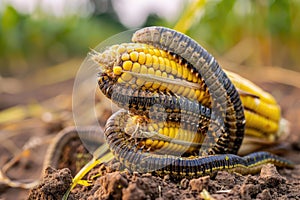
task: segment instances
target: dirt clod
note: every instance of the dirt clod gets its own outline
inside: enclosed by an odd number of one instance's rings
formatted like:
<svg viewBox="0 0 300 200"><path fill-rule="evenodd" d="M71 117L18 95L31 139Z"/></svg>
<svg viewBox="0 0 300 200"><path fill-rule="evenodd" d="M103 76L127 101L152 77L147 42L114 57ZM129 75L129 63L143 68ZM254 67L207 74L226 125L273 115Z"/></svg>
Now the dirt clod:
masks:
<svg viewBox="0 0 300 200"><path fill-rule="evenodd" d="M209 180L209 176L204 176L206 177L201 177L197 179L192 179L190 182L191 191L194 191L199 193L200 192L204 189L207 189L208 188L208 184L210 179Z"/></svg>
<svg viewBox="0 0 300 200"><path fill-rule="evenodd" d="M146 198L146 196L144 192L144 191L137 187L136 183L130 183L126 189L125 187L122 191L123 195L122 200L141 200Z"/></svg>
<svg viewBox="0 0 300 200"><path fill-rule="evenodd" d="M59 170L57 170L49 167L45 170L45 174L43 178L41 183L30 191L28 198L28 200L33 200L37 199L44 200L50 200L61 199L71 183L72 183L72 179L71 172L70 170L66 168Z"/></svg>
<svg viewBox="0 0 300 200"><path fill-rule="evenodd" d="M100 186L98 193L97 191L94 196L97 197L97 196L101 199L121 199L122 195L122 189L127 187L128 186L128 182L126 178L119 172L112 172L114 173L109 173L104 176L100 177L99 181L97 182L101 185Z"/></svg>
<svg viewBox="0 0 300 200"><path fill-rule="evenodd" d="M262 167L260 175L260 180L261 180L266 183L269 187L274 187L278 186L278 185L286 182L286 179L279 174L276 168L273 164L268 164Z"/></svg>
<svg viewBox="0 0 300 200"><path fill-rule="evenodd" d="M259 194L258 194L256 198L258 199L265 200L271 200L272 198L271 194L270 193L269 189L265 189Z"/></svg>
<svg viewBox="0 0 300 200"><path fill-rule="evenodd" d="M167 179L150 174L130 173L127 171L112 170L109 162L107 167L101 167L102 176L98 177L93 180L93 185L89 187L83 186L77 186L72 192L69 199L89 199L87 200L108 199L126 200L133 199L149 199L153 200L178 199L203 199L203 191L206 191L206 195L213 199L270 199L274 200L279 199L300 199L300 180L289 178L289 182L281 173L279 173L273 165L266 165L263 169L260 175L251 175L243 176L238 174L234 174L226 172L219 172L213 180L208 176L189 180L185 178L181 180L177 180ZM69 170L64 169L60 170L55 170L50 168L46 174L42 183L36 188L31 191L29 199L51 199L60 198L64 193L71 181L71 176ZM94 175L100 172L97 168L88 173ZM67 182L63 183L59 182L64 180Z"/></svg>

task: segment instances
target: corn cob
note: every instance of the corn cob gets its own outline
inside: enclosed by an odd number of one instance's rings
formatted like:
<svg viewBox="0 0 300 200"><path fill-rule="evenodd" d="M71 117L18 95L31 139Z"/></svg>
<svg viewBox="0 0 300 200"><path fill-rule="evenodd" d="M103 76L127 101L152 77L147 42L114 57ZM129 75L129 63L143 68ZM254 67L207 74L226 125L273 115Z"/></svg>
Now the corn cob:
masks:
<svg viewBox="0 0 300 200"><path fill-rule="evenodd" d="M178 176L188 176L192 177L223 169L231 169L243 173L249 173L253 170L260 168L263 163L270 162L280 166L293 167L290 162L270 154L262 152L250 155L244 158L231 155L237 153L244 137L244 133L257 137L268 138L278 130L278 122L280 118L280 110L275 101L272 97L255 86L229 72L227 76L212 56L198 44L190 38L173 30L160 27L144 28L135 33L132 39L134 43L129 43L112 46L103 53L91 52L92 59L101 66L99 82L99 87L104 94L121 107L129 111L119 111L108 120L105 132L109 146L119 160L133 170L145 171L150 164L150 170L155 170L159 173L169 173ZM215 155L207 156L211 154L225 154L220 157ZM181 170L192 170L186 174ZM261 110L266 107L265 111Z"/></svg>
<svg viewBox="0 0 300 200"><path fill-rule="evenodd" d="M101 54L94 52L93 58L99 63L100 59L107 67L107 61L112 52L114 60L117 56L121 59L114 61L109 61L112 65L110 68L106 69L106 73L115 78L117 83L135 89L165 92L170 92L177 95L181 95L191 100L196 100L202 103L203 106L211 107L211 99L208 89L201 78L199 74L192 72L189 64L177 56L145 44L129 43L114 46L109 49L108 53ZM246 123L245 135L265 139L272 142L278 138L278 132L280 124L280 108L273 96L263 90L249 81L232 72L225 71L239 92L244 108Z"/></svg>
<svg viewBox="0 0 300 200"><path fill-rule="evenodd" d="M114 93L113 97L107 96L121 107L128 109L135 114L144 114L140 112L136 112L138 105L142 106L142 112L147 113L147 109L144 107L145 103L140 99L150 95L154 96L158 95L162 92L170 95L163 98L159 96L156 104L169 108L171 115L176 112L180 113L180 120L185 114L189 117L192 113L195 118L200 119L196 126L203 127L204 122L203 119L207 120L207 116L203 116L201 112L203 105L197 106L202 101L207 105L211 105L210 95L203 81L199 83L189 82L195 76L194 80L201 80L200 74L193 71L190 65L185 61L164 51L152 47L148 45L130 44L126 44L113 46L107 51L102 54L95 53L93 57L95 61L104 61L104 65L108 67L100 77L99 82L100 88L105 85L111 86L110 89L102 88L103 93ZM235 144L235 141L229 142L224 129L219 121L214 121L214 126L210 128L211 134L206 136L207 141L206 144L211 148L205 148L206 153L212 151L216 152L230 151L236 149L240 145ZM161 77L166 71L160 72L168 67L164 67L164 63L153 62L149 62L148 66L138 63L140 53L143 58L150 52L156 52L151 60L162 60L168 57L171 63L175 64L174 59L178 64L173 66L173 71L182 71L182 73L172 74L176 77ZM139 85L139 80L146 82L145 78L151 87L144 87L144 85ZM234 133L236 125L234 124L236 120L232 116L231 123L234 125L232 129ZM172 100L182 99L187 99L177 104L172 102ZM154 70L155 74L147 74L148 68ZM120 91L122 91L122 87L127 89L124 94L120 97ZM104 76L106 80L111 79L109 84L103 83ZM151 116L162 116L157 111ZM124 107L124 102L129 101L130 105ZM225 144L234 146L234 148L226 148ZM170 109L172 105L179 105L174 109ZM130 60L130 68L126 63ZM175 98L174 94L181 97L182 98ZM243 139L240 135L236 140ZM164 55L162 59L155 58ZM133 95L136 90L138 95ZM145 90L147 95L142 95ZM218 138L223 134L224 138ZM183 121L191 121L190 117L188 120ZM217 141L221 144L216 145ZM151 104L151 110L154 104ZM187 107L192 108L197 109L188 109ZM140 70L143 66L144 70ZM117 87L121 85L121 89ZM193 100L197 100L196 104ZM176 119L179 118L176 114ZM131 87L134 91L130 90Z"/></svg>

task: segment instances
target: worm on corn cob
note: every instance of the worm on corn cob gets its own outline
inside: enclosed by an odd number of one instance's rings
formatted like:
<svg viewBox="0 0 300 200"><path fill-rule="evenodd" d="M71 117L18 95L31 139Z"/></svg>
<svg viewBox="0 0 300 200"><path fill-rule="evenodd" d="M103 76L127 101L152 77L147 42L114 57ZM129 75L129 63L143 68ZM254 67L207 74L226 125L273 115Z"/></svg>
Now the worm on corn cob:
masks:
<svg viewBox="0 0 300 200"><path fill-rule="evenodd" d="M158 96L160 92L167 93L171 93L176 95L185 97L191 101L198 101L204 106L211 107L211 100L208 88L206 87L205 83L200 74L194 72L186 61L176 55L154 47L150 45L133 43L126 43L110 47L106 52L100 54L94 51L92 58L102 66L105 66L104 71L114 80L114 84L123 85L122 88L129 87L134 90L138 89L142 91L148 90L153 92L157 92ZM285 129L282 124L280 112L280 108L273 96L263 90L251 82L232 72L225 71L228 76L238 90L243 104L246 122L245 136L251 138L257 138L265 140L267 142L274 142L280 135L280 130ZM152 139L149 139L144 143L153 147L160 140L154 140L155 144L151 143ZM170 112L175 112L171 108Z"/></svg>

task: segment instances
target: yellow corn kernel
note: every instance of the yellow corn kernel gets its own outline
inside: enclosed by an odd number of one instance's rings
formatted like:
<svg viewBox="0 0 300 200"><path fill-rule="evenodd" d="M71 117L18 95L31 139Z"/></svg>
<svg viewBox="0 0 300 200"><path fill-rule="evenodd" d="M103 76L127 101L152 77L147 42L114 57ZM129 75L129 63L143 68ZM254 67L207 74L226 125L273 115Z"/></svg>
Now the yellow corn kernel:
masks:
<svg viewBox="0 0 300 200"><path fill-rule="evenodd" d="M132 79L132 75L131 75L127 73L123 73L121 76L121 79L125 81L126 82L130 81Z"/></svg>
<svg viewBox="0 0 300 200"><path fill-rule="evenodd" d="M149 68L148 70L148 74L154 76L155 72L153 68ZM150 88L152 86L153 82L146 82L144 86L147 88Z"/></svg>
<svg viewBox="0 0 300 200"><path fill-rule="evenodd" d="M171 152L177 152L181 153L180 148L181 145L177 144L174 144L172 142L169 150Z"/></svg>
<svg viewBox="0 0 300 200"><path fill-rule="evenodd" d="M159 88L161 84L159 84L161 83L157 81L153 83L152 88L155 89ZM156 70L155 72L155 76L159 76L160 78L161 74L161 71L160 70Z"/></svg>
<svg viewBox="0 0 300 200"><path fill-rule="evenodd" d="M129 60L130 57L128 53L124 53L124 55L123 53L121 57L122 61L126 61Z"/></svg>
<svg viewBox="0 0 300 200"><path fill-rule="evenodd" d="M154 123L153 125L152 123L152 127L155 129L153 130L158 130L159 129L158 124Z"/></svg>
<svg viewBox="0 0 300 200"><path fill-rule="evenodd" d="M178 93L178 91L180 87L181 86L176 85L172 85L170 84L168 85L169 89L170 90L175 93Z"/></svg>
<svg viewBox="0 0 300 200"><path fill-rule="evenodd" d="M153 48L154 54L155 55L158 57L160 57L161 56L160 51L161 50L159 50L155 48L154 50Z"/></svg>
<svg viewBox="0 0 300 200"><path fill-rule="evenodd" d="M142 79L138 78L136 81L136 85L139 87L145 86L144 85L145 81Z"/></svg>
<svg viewBox="0 0 300 200"><path fill-rule="evenodd" d="M197 75L193 75L192 82L197 83L198 82L198 78ZM198 73L197 72L197 74L198 74Z"/></svg>
<svg viewBox="0 0 300 200"><path fill-rule="evenodd" d="M195 91L197 90L191 89L190 90L190 91L188 95L186 96L190 99L196 99Z"/></svg>
<svg viewBox="0 0 300 200"><path fill-rule="evenodd" d="M174 127L175 133L175 139L180 140L182 140L181 133L181 129L177 127Z"/></svg>
<svg viewBox="0 0 300 200"><path fill-rule="evenodd" d="M177 69L177 65L175 61L171 60L170 65L171 63L171 71L172 75L176 76L178 72Z"/></svg>
<svg viewBox="0 0 300 200"><path fill-rule="evenodd" d="M164 83L163 82L159 89L162 91L166 90L166 89L168 85ZM167 78L168 76L166 72L162 72L161 76L164 78Z"/></svg>
<svg viewBox="0 0 300 200"><path fill-rule="evenodd" d="M159 61L160 69L161 71L165 71L165 63L163 58L161 57L159 57Z"/></svg>
<svg viewBox="0 0 300 200"><path fill-rule="evenodd" d="M119 66L114 66L113 69L113 73L116 75L120 75L122 72L122 68Z"/></svg>
<svg viewBox="0 0 300 200"><path fill-rule="evenodd" d="M156 148L156 147L159 142L158 140L154 140L151 146L152 148Z"/></svg>
<svg viewBox="0 0 300 200"><path fill-rule="evenodd" d="M183 69L182 65L176 63L177 75L178 77L182 77L183 75Z"/></svg>
<svg viewBox="0 0 300 200"><path fill-rule="evenodd" d="M160 55L163 57L167 57L168 56L166 51L162 50L160 50Z"/></svg>
<svg viewBox="0 0 300 200"><path fill-rule="evenodd" d="M164 127L163 129L163 133L165 136L169 136L169 128L168 127Z"/></svg>
<svg viewBox="0 0 300 200"><path fill-rule="evenodd" d="M201 101L205 99L205 93L204 92L200 92L200 90L198 96L197 94L198 100L198 101L203 102Z"/></svg>
<svg viewBox="0 0 300 200"><path fill-rule="evenodd" d="M150 49L149 47L148 52L150 55L154 55L155 54L153 49L151 47Z"/></svg>
<svg viewBox="0 0 300 200"><path fill-rule="evenodd" d="M144 48L140 51L139 52L139 53L143 52L145 55L145 57L147 53L148 54L149 53L148 48Z"/></svg>
<svg viewBox="0 0 300 200"><path fill-rule="evenodd" d="M177 85L169 84L167 86L168 90L174 92L175 94L178 89L177 90L175 89L179 87ZM174 76L172 75L168 75L169 80L170 79L174 79Z"/></svg>
<svg viewBox="0 0 300 200"><path fill-rule="evenodd" d="M165 150L166 150L170 144L169 142L165 141L163 146L161 147Z"/></svg>
<svg viewBox="0 0 300 200"><path fill-rule="evenodd" d="M162 76L162 72L160 70L156 70L155 72L155 76L161 77Z"/></svg>
<svg viewBox="0 0 300 200"><path fill-rule="evenodd" d="M151 146L153 142L153 141L154 140L147 138L145 142L146 147L147 146Z"/></svg>
<svg viewBox="0 0 300 200"><path fill-rule="evenodd" d="M152 56L152 65L155 70L159 69L159 61L157 56Z"/></svg>
<svg viewBox="0 0 300 200"><path fill-rule="evenodd" d="M124 84L125 82L122 78L118 78L117 82L120 84Z"/></svg>
<svg viewBox="0 0 300 200"><path fill-rule="evenodd" d="M159 122L158 125L158 127L163 128L164 127L164 123L163 122Z"/></svg>
<svg viewBox="0 0 300 200"><path fill-rule="evenodd" d="M155 89L159 88L160 87L160 83L159 82L155 82L152 84L152 88Z"/></svg>
<svg viewBox="0 0 300 200"><path fill-rule="evenodd" d="M140 52L138 57L138 61L140 64L144 64L146 61L146 54L144 52Z"/></svg>
<svg viewBox="0 0 300 200"><path fill-rule="evenodd" d="M121 45L120 45L117 50L118 53L120 54L125 53L127 49L123 46Z"/></svg>
<svg viewBox="0 0 300 200"><path fill-rule="evenodd" d="M182 94L183 96L187 96L189 93L191 89L187 88L185 88Z"/></svg>
<svg viewBox="0 0 300 200"><path fill-rule="evenodd" d="M139 63L135 62L134 64L133 62L132 70L130 71L137 73L141 72L140 71L141 65Z"/></svg>
<svg viewBox="0 0 300 200"><path fill-rule="evenodd" d="M159 149L163 147L165 142L163 141L159 141L157 145L156 146L157 149Z"/></svg>
<svg viewBox="0 0 300 200"><path fill-rule="evenodd" d="M178 94L182 94L184 92L185 88L184 86L179 86L179 88L177 92Z"/></svg>
<svg viewBox="0 0 300 200"><path fill-rule="evenodd" d="M172 68L171 65L170 60L169 60L165 58L164 59L165 65L165 69L166 73L170 74L172 72Z"/></svg>
<svg viewBox="0 0 300 200"><path fill-rule="evenodd" d="M148 72L148 70L146 66L145 65L141 65L140 69L140 73L143 74L147 74Z"/></svg>
<svg viewBox="0 0 300 200"><path fill-rule="evenodd" d="M163 135L164 133L164 129L160 129L159 128L158 133Z"/></svg>
<svg viewBox="0 0 300 200"><path fill-rule="evenodd" d="M148 70L148 74L154 76L155 74L155 70L153 68L149 68Z"/></svg>
<svg viewBox="0 0 300 200"><path fill-rule="evenodd" d="M148 54L146 54L146 60L145 65L150 66L148 67L152 66L152 55Z"/></svg>
<svg viewBox="0 0 300 200"><path fill-rule="evenodd" d="M190 69L190 73L188 75L187 79L188 81L192 81L193 79L193 74L191 70Z"/></svg>
<svg viewBox="0 0 300 200"><path fill-rule="evenodd" d="M170 127L169 130L169 137L174 138L175 138L175 129L172 127Z"/></svg>
<svg viewBox="0 0 300 200"><path fill-rule="evenodd" d="M128 60L124 62L123 63L123 69L127 71L131 71L132 67L132 62Z"/></svg>
<svg viewBox="0 0 300 200"><path fill-rule="evenodd" d="M165 72L162 72L161 76L164 78L167 78L168 76L169 75Z"/></svg>
<svg viewBox="0 0 300 200"><path fill-rule="evenodd" d="M139 56L138 52L134 51L135 52L132 52L128 55L130 55L130 59L135 62L138 61L138 56Z"/></svg>
<svg viewBox="0 0 300 200"><path fill-rule="evenodd" d="M265 136L263 133L257 130L251 128L247 128L246 130L245 128L245 135L250 136L252 136L258 138L264 138Z"/></svg>
<svg viewBox="0 0 300 200"><path fill-rule="evenodd" d="M174 144L170 143L169 142L167 146L166 143L163 148L163 150L167 153L165 154L169 154L169 152L175 152L171 150L173 149L172 148Z"/></svg>
<svg viewBox="0 0 300 200"><path fill-rule="evenodd" d="M187 65L183 66L182 78L187 79L189 72L188 68L185 66Z"/></svg>

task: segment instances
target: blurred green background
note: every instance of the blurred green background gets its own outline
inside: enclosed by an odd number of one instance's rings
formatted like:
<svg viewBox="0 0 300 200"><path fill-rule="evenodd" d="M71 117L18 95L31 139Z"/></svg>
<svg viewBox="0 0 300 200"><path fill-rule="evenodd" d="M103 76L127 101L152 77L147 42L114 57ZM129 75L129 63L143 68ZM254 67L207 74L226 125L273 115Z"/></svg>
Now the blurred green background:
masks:
<svg viewBox="0 0 300 200"><path fill-rule="evenodd" d="M172 0L164 1L115 0L111 1L105 0L70 0L52 1L46 0L36 1L0 0L0 72L2 77L12 76L17 77L22 77L39 68L49 67L76 57L84 58L89 49L95 46L105 39L119 32L132 28L153 25L167 26L172 28L181 17L189 1ZM300 0L294 0L208 0L201 9L194 13L193 23L187 34L198 41L214 55L219 56L221 55L230 60L249 66L278 66L298 71L300 70Z"/></svg>

